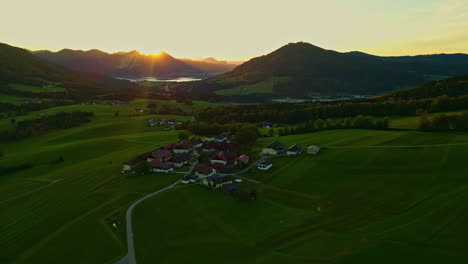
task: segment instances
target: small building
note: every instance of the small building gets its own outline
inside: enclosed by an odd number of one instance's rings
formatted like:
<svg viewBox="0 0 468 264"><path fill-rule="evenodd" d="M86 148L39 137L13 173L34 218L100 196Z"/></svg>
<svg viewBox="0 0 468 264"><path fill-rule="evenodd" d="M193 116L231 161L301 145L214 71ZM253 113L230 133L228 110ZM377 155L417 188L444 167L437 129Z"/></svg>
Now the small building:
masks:
<svg viewBox="0 0 468 264"><path fill-rule="evenodd" d="M196 183L198 179L196 176L192 175L187 175L183 177L181 181L181 182L185 184L192 183Z"/></svg>
<svg viewBox="0 0 468 264"><path fill-rule="evenodd" d="M173 155L172 152L166 149L161 149L151 154L147 159L148 162L150 162L153 160L158 160L164 162L170 159L172 156Z"/></svg>
<svg viewBox="0 0 468 264"><path fill-rule="evenodd" d="M218 142L222 142L229 143L233 141L234 137L234 136L227 132L226 132L221 133L221 134L211 138L207 138L206 140L209 141Z"/></svg>
<svg viewBox="0 0 468 264"><path fill-rule="evenodd" d="M229 184L234 182L234 178L231 176L225 176L221 177L217 176L211 176L213 177L208 177L203 179L202 181L204 185L207 185L211 187L216 189L222 187L226 184Z"/></svg>
<svg viewBox="0 0 468 264"><path fill-rule="evenodd" d="M294 156L299 155L302 151L302 147L296 144L295 144L291 146L287 149L286 154L289 156Z"/></svg>
<svg viewBox="0 0 468 264"><path fill-rule="evenodd" d="M136 164L145 160L152 154L151 152L147 152L147 153L142 154L136 157L135 158L124 163L123 162L122 171L129 171L133 170Z"/></svg>
<svg viewBox="0 0 468 264"><path fill-rule="evenodd" d="M169 173L174 171L174 168L169 164L156 159L154 160L153 160L149 163L150 169L150 170L154 172L158 172Z"/></svg>
<svg viewBox="0 0 468 264"><path fill-rule="evenodd" d="M278 141L275 141L273 142L262 149L262 154L271 155L277 155L282 153L286 150L286 146Z"/></svg>
<svg viewBox="0 0 468 264"><path fill-rule="evenodd" d="M250 159L249 156L245 155L247 154L242 154L242 155L238 157L237 162L238 164L242 164L244 165L248 163Z"/></svg>
<svg viewBox="0 0 468 264"><path fill-rule="evenodd" d="M167 160L167 163L172 165L177 168L179 168L187 164L191 157L189 154L185 153L181 154L175 154L170 157L171 158Z"/></svg>
<svg viewBox="0 0 468 264"><path fill-rule="evenodd" d="M188 140L184 140L178 144L173 148L173 152L176 153L182 154L183 153L189 153L193 150L193 146Z"/></svg>
<svg viewBox="0 0 468 264"><path fill-rule="evenodd" d="M310 145L312 146L307 147L307 153L310 154L315 155L319 153L320 149L320 147L314 145Z"/></svg>
<svg viewBox="0 0 468 264"><path fill-rule="evenodd" d="M264 160L262 161L257 164L257 168L261 170L266 170L270 169L273 165L271 161L267 160Z"/></svg>
<svg viewBox="0 0 468 264"><path fill-rule="evenodd" d="M237 159L237 155L233 152L228 150L229 151L220 151L212 157L211 156L210 163L215 167L220 167L225 166L230 163L232 163Z"/></svg>
<svg viewBox="0 0 468 264"><path fill-rule="evenodd" d="M216 170L213 168L209 167L205 165L198 165L195 169L195 175L202 179L205 178L210 177L216 175Z"/></svg>
<svg viewBox="0 0 468 264"><path fill-rule="evenodd" d="M273 122L264 121L260 123L259 122L259 127L262 128L271 128L278 127L278 124L272 123Z"/></svg>

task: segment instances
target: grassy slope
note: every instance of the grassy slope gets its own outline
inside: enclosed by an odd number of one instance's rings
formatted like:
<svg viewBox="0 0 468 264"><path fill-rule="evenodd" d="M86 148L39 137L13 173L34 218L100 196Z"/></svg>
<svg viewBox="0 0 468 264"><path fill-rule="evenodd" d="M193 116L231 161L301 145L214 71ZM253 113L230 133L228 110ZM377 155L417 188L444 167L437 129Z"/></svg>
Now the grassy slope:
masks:
<svg viewBox="0 0 468 264"><path fill-rule="evenodd" d="M21 84L10 84L10 86L13 90L20 91L32 92L36 93L49 92L65 92L65 88L57 86L58 87L49 87L45 88L38 86L27 85Z"/></svg>
<svg viewBox="0 0 468 264"><path fill-rule="evenodd" d="M163 144L177 140L177 132L162 132L160 128L151 128L146 125L150 116L132 117L112 117L117 107L93 105L52 108L47 112L79 110L95 111L96 116L91 123L73 129L58 131L43 136L1 145L5 155L20 154L0 161L0 166L6 167L25 162L32 162L35 166L30 169L0 176L0 263L16 262L27 263L105 263L121 256L125 251L124 232L123 225L116 231L112 230L107 220L123 220L123 214L131 202L149 192L167 185L178 179L178 175L158 175L130 178L120 173L121 163L141 153L154 149ZM64 163L52 165L50 161L61 155L66 159ZM2 120L1 127L9 126L9 120ZM180 119L187 119L191 117L176 117ZM170 119L174 116L164 116ZM50 184L58 180L62 181Z"/></svg>
<svg viewBox="0 0 468 264"><path fill-rule="evenodd" d="M468 229L464 223L468 220L466 212L468 208L468 168L462 164L468 153L467 145L422 148L371 148L325 149L319 156L282 157L274 158L274 167L268 172L253 171L243 175L263 181L264 185L259 185L259 199L253 203L240 203L223 194L192 187L187 187L169 191L163 195L147 200L135 210L135 235L139 263L153 263L156 258L161 263L201 262L206 263L241 263L436 263L448 260L452 263L465 263L468 258ZM430 133L351 130L337 130L278 138L286 144L299 143L305 146L312 144L323 146L373 145L382 146L451 143L468 143L468 133ZM274 139L260 141L261 145L266 144Z"/></svg>
<svg viewBox="0 0 468 264"><path fill-rule="evenodd" d="M272 94L274 93L273 88L274 88L274 84L279 81L288 81L292 78L286 77L274 77L274 78L254 84L248 85L240 85L234 88L218 90L214 92L217 94L227 96L238 95L261 94ZM242 93L241 91L242 88Z"/></svg>

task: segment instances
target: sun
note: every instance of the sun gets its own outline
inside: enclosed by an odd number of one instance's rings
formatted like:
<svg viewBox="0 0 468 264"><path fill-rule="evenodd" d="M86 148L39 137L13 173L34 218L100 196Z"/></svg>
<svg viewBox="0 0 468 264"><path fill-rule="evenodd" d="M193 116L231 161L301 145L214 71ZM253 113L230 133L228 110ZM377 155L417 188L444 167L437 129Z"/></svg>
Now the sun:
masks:
<svg viewBox="0 0 468 264"><path fill-rule="evenodd" d="M166 53L165 51L159 51L161 52L148 54L150 56L154 57L158 57Z"/></svg>

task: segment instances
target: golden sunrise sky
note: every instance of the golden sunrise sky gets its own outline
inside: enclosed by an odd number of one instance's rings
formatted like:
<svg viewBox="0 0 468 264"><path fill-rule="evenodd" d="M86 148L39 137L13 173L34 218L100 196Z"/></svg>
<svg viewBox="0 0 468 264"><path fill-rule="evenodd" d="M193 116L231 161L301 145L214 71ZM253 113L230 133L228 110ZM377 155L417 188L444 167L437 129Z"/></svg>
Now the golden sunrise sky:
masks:
<svg viewBox="0 0 468 264"><path fill-rule="evenodd" d="M211 57L234 60L247 59L268 53L290 42L305 41L324 48L342 51L357 50L378 55L409 55L439 53L468 53L468 0L287 0L234 0L230 1L216 0L153 0L113 1L101 0L2 0L0 20L0 42L33 50L46 49L55 51L65 48L88 50L96 48L108 52L137 50L145 54L156 53L163 50L179 58Z"/></svg>

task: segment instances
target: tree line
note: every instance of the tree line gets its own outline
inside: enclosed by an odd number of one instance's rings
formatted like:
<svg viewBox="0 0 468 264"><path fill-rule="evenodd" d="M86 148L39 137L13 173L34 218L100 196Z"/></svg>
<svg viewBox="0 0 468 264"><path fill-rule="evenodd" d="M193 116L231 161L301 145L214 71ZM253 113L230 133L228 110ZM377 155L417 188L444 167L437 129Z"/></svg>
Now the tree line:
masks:
<svg viewBox="0 0 468 264"><path fill-rule="evenodd" d="M468 131L468 111L458 114L438 114L430 118L425 110L418 113L419 119L419 129L425 131Z"/></svg>
<svg viewBox="0 0 468 264"><path fill-rule="evenodd" d="M367 116L413 116L419 108L429 112L436 112L460 110L466 109L468 102L468 95L464 96L456 97L441 96L434 98L413 100L381 101L372 99L351 101L323 102L311 102L288 104L254 105L226 106L205 109L198 112L197 117L198 120L209 123L219 123L224 124L234 122L256 123L264 121L268 121L277 123L294 124L309 120L334 118L355 117L360 115Z"/></svg>
<svg viewBox="0 0 468 264"><path fill-rule="evenodd" d="M54 115L50 115L35 119L30 119L24 120L17 122L12 118L12 124L14 125L14 129L4 131L0 133L0 140L11 140L24 138L37 135L41 135L53 130L62 129L66 129L78 126L85 123L90 122L92 117L94 116L94 112L73 111L75 112L61 112Z"/></svg>

